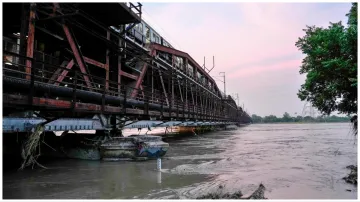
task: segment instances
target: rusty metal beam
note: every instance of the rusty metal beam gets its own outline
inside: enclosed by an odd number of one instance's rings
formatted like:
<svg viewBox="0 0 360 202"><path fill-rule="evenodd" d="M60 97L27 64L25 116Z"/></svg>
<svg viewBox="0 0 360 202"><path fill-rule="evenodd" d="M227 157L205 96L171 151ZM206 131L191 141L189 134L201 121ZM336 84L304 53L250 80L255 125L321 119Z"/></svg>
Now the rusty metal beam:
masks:
<svg viewBox="0 0 360 202"><path fill-rule="evenodd" d="M70 101L45 98L34 97L33 100L33 104L34 106L50 108L54 109L58 108L60 110L68 109L72 109L72 102ZM93 113L97 113L101 112L101 105L86 103L82 103L76 102L74 107L75 111L89 112ZM6 104L27 105L27 97L25 96L20 95L4 94L4 104ZM105 106L104 111L108 113L120 113L122 108L120 107L109 106Z"/></svg>
<svg viewBox="0 0 360 202"><path fill-rule="evenodd" d="M91 64L98 67L106 69L106 64L104 64L90 58L83 56L85 62L89 64Z"/></svg>
<svg viewBox="0 0 360 202"><path fill-rule="evenodd" d="M152 44L151 46L153 49L168 53L169 53L176 56L185 58L195 66L196 68L197 69L207 77L213 81L214 82L216 81L202 68L201 67L188 53L184 52L171 48L163 46L159 44Z"/></svg>
<svg viewBox="0 0 360 202"><path fill-rule="evenodd" d="M60 111L67 110L72 110L72 102L70 101L45 98L33 97L33 105L46 110L51 110L53 111L57 109ZM10 94L3 94L3 101L4 105L11 105L22 106L26 107L28 103L27 100L27 96ZM101 113L101 105L86 103L82 103L76 102L74 110L77 112L90 113L96 114ZM104 113L113 114L117 114L121 112L122 108L120 107L108 106L104 106ZM126 114L131 115L142 115L145 111L140 109L126 108ZM149 111L149 116L160 116L160 111ZM170 114L164 111L164 116L169 116ZM175 116L174 112L172 116Z"/></svg>
<svg viewBox="0 0 360 202"><path fill-rule="evenodd" d="M145 62L139 77L138 78L134 89L131 95L131 98L135 98L137 96L138 90L142 82L147 70L148 66L147 62L146 64ZM155 56L156 52L154 49L152 49L150 54L150 58L151 57Z"/></svg>
<svg viewBox="0 0 360 202"><path fill-rule="evenodd" d="M34 48L34 41L35 27L36 5L35 3L31 3L30 6L30 13L28 31L27 47L26 56L29 58L33 58ZM31 75L32 61L28 60L26 60L26 70L25 68L26 74L26 79L29 80L31 79Z"/></svg>
<svg viewBox="0 0 360 202"><path fill-rule="evenodd" d="M105 64L100 62L85 56L83 56L84 62L89 63L87 64L91 64L98 67L105 69L108 67L106 67L107 65ZM73 52L67 49L67 50L70 54L74 54Z"/></svg>
<svg viewBox="0 0 360 202"><path fill-rule="evenodd" d="M60 82L64 79L62 77L62 79L59 80L61 74L64 78L67 75L68 71L61 68L58 68L54 73L51 78L48 82L48 83L52 83L56 80L58 81L56 82ZM83 56L85 57L83 57L86 63L91 64L98 67L106 69L106 64L104 64L90 58ZM66 66L67 67L65 68L70 70L71 69L74 62L72 59L68 64L68 66L71 62L73 64L70 67ZM61 65L61 67L64 67L66 65L63 64L64 62ZM63 71L60 75L60 72L63 70ZM56 76L58 76L57 80L56 77Z"/></svg>
<svg viewBox="0 0 360 202"><path fill-rule="evenodd" d="M144 63L142 70L136 82L135 87L131 95L131 98L135 98L137 96L139 87L140 87L141 82L142 83L144 76L146 73L147 68L148 64L146 63Z"/></svg>
<svg viewBox="0 0 360 202"><path fill-rule="evenodd" d="M163 77L162 76L160 68L159 70L158 68L160 79L162 86L165 98L168 106L169 106L169 101L166 90L164 83Z"/></svg>
<svg viewBox="0 0 360 202"><path fill-rule="evenodd" d="M54 83L54 82L57 78L56 77L60 75L62 68L58 68L54 73L50 79L48 81L49 84ZM61 65L59 66L61 67L65 67L66 63L66 61L63 61Z"/></svg>
<svg viewBox="0 0 360 202"><path fill-rule="evenodd" d="M100 62L85 56L82 56L84 60L85 63L93 65L97 67L99 67L105 69L106 69L106 64ZM65 50L67 51L71 54L74 54L71 50L67 49Z"/></svg>
<svg viewBox="0 0 360 202"><path fill-rule="evenodd" d="M79 51L78 47L73 38L67 25L63 24L62 25L62 26L68 41L73 52L78 65L79 66L82 73L84 74L88 74L88 72L86 70L85 63L82 61L84 61ZM89 89L93 89L92 88L89 77L87 75L83 75L87 86Z"/></svg>
<svg viewBox="0 0 360 202"><path fill-rule="evenodd" d="M59 83L61 83L68 73L68 71L69 70L72 68L74 64L74 60L71 60L67 65L65 68L68 69L68 70L63 70L62 72L58 77L55 82L55 85L59 85ZM54 76L56 73L55 71Z"/></svg>
<svg viewBox="0 0 360 202"><path fill-rule="evenodd" d="M120 71L119 75L123 76L136 80L138 79L138 76L130 74L120 70Z"/></svg>

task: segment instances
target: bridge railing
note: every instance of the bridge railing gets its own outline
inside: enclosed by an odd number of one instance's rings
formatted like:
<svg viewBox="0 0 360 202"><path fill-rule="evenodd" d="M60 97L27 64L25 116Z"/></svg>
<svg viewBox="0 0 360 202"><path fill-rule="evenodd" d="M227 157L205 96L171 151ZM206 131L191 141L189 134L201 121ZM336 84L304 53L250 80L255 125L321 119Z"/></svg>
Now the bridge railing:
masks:
<svg viewBox="0 0 360 202"><path fill-rule="evenodd" d="M15 77L25 78L24 74L26 67L26 60L23 58L18 56L20 53L20 45L17 44L11 41L5 40L3 40L3 74L4 74ZM14 54L6 54L6 52L12 53Z"/></svg>
<svg viewBox="0 0 360 202"><path fill-rule="evenodd" d="M130 98L131 93L135 89L104 78L89 74L83 73L76 68L69 68L71 65L71 61L60 64L59 59L53 56L43 53L39 51L35 51L33 59L19 54L20 50L17 45L8 42L4 43L3 52L4 57L3 66L3 71L4 77L10 77L13 79L28 80L31 84L30 88L34 87L34 83L42 83L64 87L72 89L75 93L76 90L84 90L99 93L105 95L118 96ZM146 91L147 87L143 85L143 89L138 89L138 95L135 99L148 103L157 104L164 107L167 106L173 114L172 117L185 118L220 116L224 116L221 111L213 112L191 102L184 102L179 97L175 97L172 101L170 97L167 100L162 92ZM60 98L60 99L69 100L73 102L83 102L78 99L72 100L73 97ZM30 89L30 93L28 95L30 101L35 96L34 92ZM50 98L56 99L58 98L51 95L46 95ZM4 91L12 92L12 89L4 89ZM91 80L87 79L91 76ZM32 71L26 71L26 69L30 70Z"/></svg>

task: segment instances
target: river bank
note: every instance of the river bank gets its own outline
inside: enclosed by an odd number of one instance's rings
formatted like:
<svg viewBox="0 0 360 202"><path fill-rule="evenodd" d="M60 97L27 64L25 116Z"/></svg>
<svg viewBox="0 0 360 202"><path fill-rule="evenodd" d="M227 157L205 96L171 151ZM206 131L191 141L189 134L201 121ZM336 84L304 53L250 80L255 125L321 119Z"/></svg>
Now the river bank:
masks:
<svg viewBox="0 0 360 202"><path fill-rule="evenodd" d="M346 168L350 170L350 172L347 176L343 178L346 182L352 184L357 185L357 166L353 165L348 166Z"/></svg>

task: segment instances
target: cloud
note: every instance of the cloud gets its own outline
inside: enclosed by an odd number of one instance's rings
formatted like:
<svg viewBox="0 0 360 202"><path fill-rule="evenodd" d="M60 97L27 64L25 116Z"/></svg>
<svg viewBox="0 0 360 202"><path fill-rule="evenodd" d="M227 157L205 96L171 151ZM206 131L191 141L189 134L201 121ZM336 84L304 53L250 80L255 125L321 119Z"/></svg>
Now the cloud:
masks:
<svg viewBox="0 0 360 202"><path fill-rule="evenodd" d="M301 59L294 59L296 60L282 61L277 62L279 63L269 65L259 66L251 66L247 68L244 68L230 74L228 78L230 79L235 78L239 78L251 76L255 76L261 73L266 73L269 71L280 71L283 69L288 68L297 69L298 71L300 64L301 66Z"/></svg>
<svg viewBox="0 0 360 202"><path fill-rule="evenodd" d="M157 4L144 3L144 18L161 34L177 48L190 54L201 66L206 55L206 66L210 68L212 64L212 56L215 55L215 67L210 75L216 75L220 72L225 71L227 76L227 92L233 92L244 93L240 96L250 103L252 113L262 113L267 110L258 105L262 105L253 94L266 95L267 87L255 88L259 84L251 81L265 78L270 80L267 85L276 85L280 88L287 89L285 94L268 98L271 105L276 107L271 109L282 115L284 108L294 107L294 111L301 111L303 106L296 96L297 91L304 80L304 76L298 73L302 55L295 45L298 38L304 35L303 29L308 25L327 26L329 22L346 21L346 14L351 7L351 3L179 3ZM238 90L239 79L254 84L246 86L247 90ZM284 78L284 72L293 78ZM218 82L219 88L222 89L222 83ZM283 86L285 82L291 82Z"/></svg>

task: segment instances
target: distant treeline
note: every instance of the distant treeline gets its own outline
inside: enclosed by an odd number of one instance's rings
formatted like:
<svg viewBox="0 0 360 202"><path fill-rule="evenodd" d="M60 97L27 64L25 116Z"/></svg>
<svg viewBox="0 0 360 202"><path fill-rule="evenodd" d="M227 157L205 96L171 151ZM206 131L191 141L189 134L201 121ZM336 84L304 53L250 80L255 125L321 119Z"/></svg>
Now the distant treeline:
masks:
<svg viewBox="0 0 360 202"><path fill-rule="evenodd" d="M253 114L251 118L253 123L274 123L293 122L305 122L303 123L312 122L348 122L350 121L350 117L341 117L333 115L331 116L321 116L314 118L310 116L304 116L306 117L298 116L294 117L290 116L286 111L283 116L284 117L276 117L275 115L271 115L263 117Z"/></svg>

